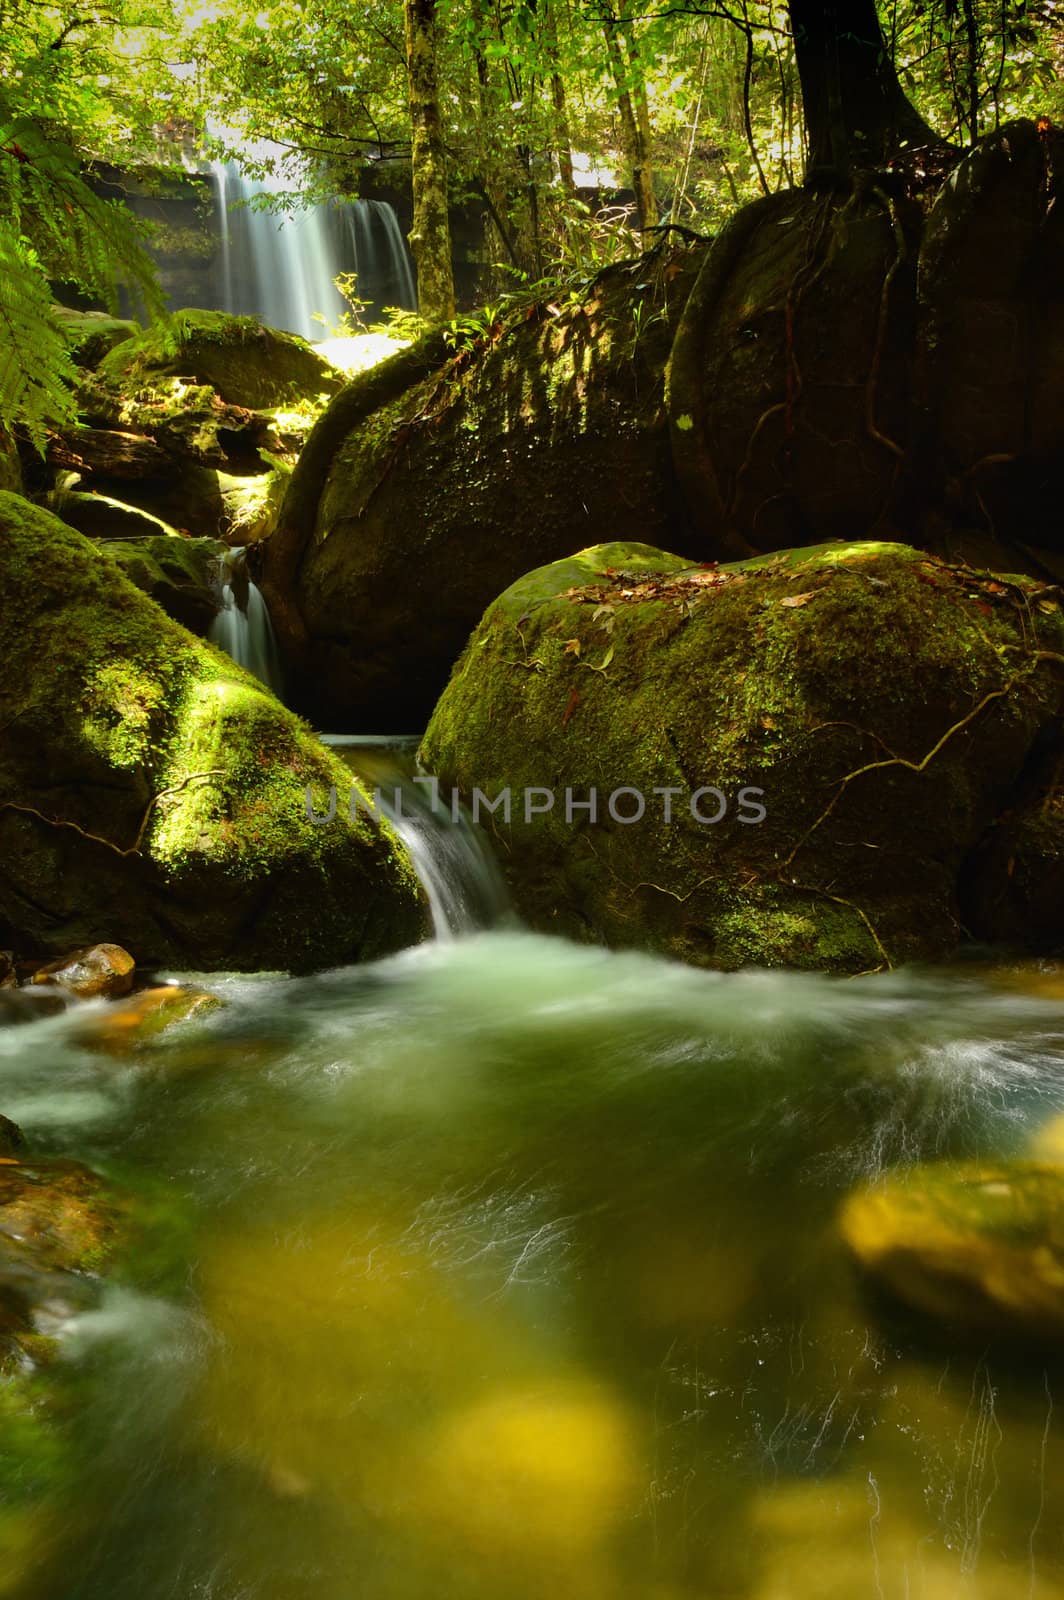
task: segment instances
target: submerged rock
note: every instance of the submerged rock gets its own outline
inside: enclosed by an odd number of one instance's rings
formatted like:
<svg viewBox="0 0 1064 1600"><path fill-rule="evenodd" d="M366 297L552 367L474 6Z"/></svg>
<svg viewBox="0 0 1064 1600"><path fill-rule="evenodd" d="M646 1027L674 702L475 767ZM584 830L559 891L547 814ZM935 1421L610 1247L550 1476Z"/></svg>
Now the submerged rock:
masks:
<svg viewBox="0 0 1064 1600"><path fill-rule="evenodd" d="M517 908L538 929L644 947L710 965L779 964L852 971L947 954L959 939L958 886L968 854L1007 804L1042 729L1054 721L1060 701L1061 612L1047 590L1027 580L997 581L894 544L839 543L719 568L687 568L674 555L602 546L525 576L487 609L432 717L419 757L448 791L454 785L495 835ZM485 810L508 789L511 812Z"/></svg>
<svg viewBox="0 0 1064 1600"><path fill-rule="evenodd" d="M0 1026L23 1024L38 1020L43 1017L60 1013L66 1008L66 1001L61 994L30 988L2 987L0 991Z"/></svg>
<svg viewBox="0 0 1064 1600"><path fill-rule="evenodd" d="M350 773L256 680L166 617L101 551L47 513L12 495L0 495L0 604L7 629L7 668L0 689L0 722L6 730L0 761L0 944L62 953L93 938L102 927L149 965L302 969L370 957L418 940L425 922L416 877L397 838L362 811L319 827L307 818L306 791L350 793Z"/></svg>
<svg viewBox="0 0 1064 1600"><path fill-rule="evenodd" d="M1064 1332L1064 1172L1052 1166L1026 1163L952 1165L945 1163L902 1171L849 1197L840 1215L841 1235L861 1266L883 1287L912 1308L954 1328L985 1335L992 1332L1057 1340Z"/></svg>
<svg viewBox="0 0 1064 1600"><path fill-rule="evenodd" d="M165 985L142 990L125 1001L85 1018L80 1024L75 1037L84 1047L118 1055L134 1052L153 1042L162 1034L177 1024L207 1015L223 1007L223 1001L209 992L177 985Z"/></svg>
<svg viewBox="0 0 1064 1600"><path fill-rule="evenodd" d="M179 376L201 385L210 385L225 402L251 408L269 407L336 393L345 380L300 337L264 326L256 318L209 311L181 310L167 327L152 328L119 345L99 364L102 375L129 388L153 376Z"/></svg>
<svg viewBox="0 0 1064 1600"><path fill-rule="evenodd" d="M103 943L75 951L41 967L32 976L32 983L55 985L83 998L113 997L127 994L133 986L135 966L133 957L119 945Z"/></svg>

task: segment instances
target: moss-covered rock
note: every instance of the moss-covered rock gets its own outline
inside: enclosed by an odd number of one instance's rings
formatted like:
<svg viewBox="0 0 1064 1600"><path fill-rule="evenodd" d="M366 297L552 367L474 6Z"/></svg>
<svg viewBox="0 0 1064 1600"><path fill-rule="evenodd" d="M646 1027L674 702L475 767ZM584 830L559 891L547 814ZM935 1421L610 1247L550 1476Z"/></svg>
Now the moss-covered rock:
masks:
<svg viewBox="0 0 1064 1600"><path fill-rule="evenodd" d="M377 955L419 938L424 912L415 876L394 834L362 813L318 827L307 816L306 790L349 789L350 774L293 715L219 651L193 638L129 583L109 556L47 513L12 495L0 495L0 605L5 619L7 655L0 691L0 723L5 730L0 769L0 942L55 955L102 937L125 945L143 965L302 969Z"/></svg>
<svg viewBox="0 0 1064 1600"><path fill-rule="evenodd" d="M194 633L204 636L219 607L221 563L229 548L217 540L158 536L133 540L109 540L105 553L118 564L129 581L155 601L170 616Z"/></svg>
<svg viewBox="0 0 1064 1600"><path fill-rule="evenodd" d="M1059 709L1064 622L1051 590L945 565L902 545L838 543L719 568L687 568L673 556L609 545L525 576L487 610L436 709L420 752L424 765L471 802L478 787L491 803L509 787L513 814L479 812L494 832L518 908L535 926L729 968L749 962L854 971L947 953L958 939L957 887L967 854L1009 801L1031 751ZM596 790L597 816L581 805Z"/></svg>
<svg viewBox="0 0 1064 1600"><path fill-rule="evenodd" d="M663 392L664 361L691 268L682 259L611 270L595 284L584 304L516 319L502 332L487 329L479 347L448 356L428 339L355 379L324 415L306 447L266 556L265 586L301 706L323 723L369 729L422 727L471 629L490 600L531 566L563 557L605 528L614 537L685 546L672 477ZM288 621L286 601L302 620L296 632Z"/></svg>
<svg viewBox="0 0 1064 1600"><path fill-rule="evenodd" d="M1064 1334L1064 1173L1058 1168L1033 1164L955 1165L944 1164L902 1171L849 1197L840 1215L841 1235L861 1266L882 1286L909 1306L949 1326L977 1335L997 1332L1057 1340Z"/></svg>
<svg viewBox="0 0 1064 1600"><path fill-rule="evenodd" d="M75 364L84 369L95 369L106 356L119 345L141 333L141 326L135 321L117 318L106 312L81 310L63 306L55 306L54 313Z"/></svg>
<svg viewBox="0 0 1064 1600"><path fill-rule="evenodd" d="M115 348L99 365L104 378L129 390L154 377L181 377L212 388L226 403L253 408L271 407L335 393L345 380L305 342L296 336L266 327L255 318L213 312L184 310L177 313L169 325L151 328Z"/></svg>

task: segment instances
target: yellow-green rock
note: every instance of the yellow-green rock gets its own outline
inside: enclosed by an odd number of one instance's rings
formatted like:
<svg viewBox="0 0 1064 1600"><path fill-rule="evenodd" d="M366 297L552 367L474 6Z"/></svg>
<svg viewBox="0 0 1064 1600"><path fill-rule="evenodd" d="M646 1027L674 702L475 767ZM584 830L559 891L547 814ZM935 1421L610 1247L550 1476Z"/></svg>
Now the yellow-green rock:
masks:
<svg viewBox="0 0 1064 1600"><path fill-rule="evenodd" d="M1050 1339L1064 1335L1064 1172L1047 1165L1019 1163L955 1165L946 1163L903 1170L850 1196L841 1210L839 1230L856 1259L875 1281L911 1307L955 1328L981 1334L997 1332Z"/></svg>

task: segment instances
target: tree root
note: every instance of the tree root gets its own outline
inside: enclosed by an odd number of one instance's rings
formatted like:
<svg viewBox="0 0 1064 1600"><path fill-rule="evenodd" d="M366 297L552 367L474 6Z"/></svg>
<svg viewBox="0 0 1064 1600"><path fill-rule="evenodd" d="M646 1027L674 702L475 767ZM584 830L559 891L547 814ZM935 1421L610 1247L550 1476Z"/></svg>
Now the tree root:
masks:
<svg viewBox="0 0 1064 1600"><path fill-rule="evenodd" d="M35 808L12 801L0 802L0 811L8 810L31 816L51 827L73 831L86 840L97 843L123 859L139 854L153 811L161 801L181 791L191 782L223 774L224 769L208 769L202 772L191 774L176 784L159 791L149 802L141 821L133 845L124 848L103 836L92 833L71 820L51 817Z"/></svg>
<svg viewBox="0 0 1064 1600"><path fill-rule="evenodd" d="M970 725L989 704L1007 697L1024 675L1022 670L1016 672L1003 687L989 692L962 718L946 730L926 754L918 761L896 756L864 764L838 780L835 794L821 813L801 837L781 864L781 872L790 866L799 852L835 809L849 784L858 777L873 771L899 767L918 774L923 773L948 742ZM1052 652L1039 651L1030 653L1028 660L1048 660L1064 666L1064 656Z"/></svg>

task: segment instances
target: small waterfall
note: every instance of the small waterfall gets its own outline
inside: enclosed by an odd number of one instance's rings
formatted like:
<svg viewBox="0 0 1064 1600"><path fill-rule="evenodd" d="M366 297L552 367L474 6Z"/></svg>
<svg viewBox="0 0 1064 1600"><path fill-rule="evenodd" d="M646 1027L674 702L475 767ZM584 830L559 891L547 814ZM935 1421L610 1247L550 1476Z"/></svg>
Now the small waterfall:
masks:
<svg viewBox="0 0 1064 1600"><path fill-rule="evenodd" d="M373 796L379 796L380 810L394 826L406 849L428 899L436 940L446 940L503 923L512 917L507 892L485 832L471 821L463 807L452 808L449 797L442 795L434 806L434 784L425 778L418 782L414 772L414 754L419 738L323 735L321 739L338 753ZM338 797L338 809L343 809L347 796Z"/></svg>
<svg viewBox="0 0 1064 1600"><path fill-rule="evenodd" d="M249 671L280 698L283 684L282 668L268 609L260 590L248 577L242 548L233 548L225 558L221 608L208 629L208 640L221 648L239 665Z"/></svg>
<svg viewBox="0 0 1064 1600"><path fill-rule="evenodd" d="M243 146L249 161L274 161L275 173L267 179L249 177L238 160L212 162L215 207L220 233L217 291L220 308L232 313L258 316L267 324L319 341L327 331L316 315L334 326L348 308L333 281L342 271L356 272L359 296L378 312L388 304L416 310L417 298L412 264L393 207L382 200L360 200L333 205L300 206L294 198L307 173L292 166L288 152L266 140ZM263 207L263 196L291 193L292 206L283 212Z"/></svg>
<svg viewBox="0 0 1064 1600"><path fill-rule="evenodd" d="M339 214L347 237L357 279L358 295L378 313L386 306L396 306L415 311L418 303L413 266L393 207L389 203L374 199L360 199L343 206Z"/></svg>

